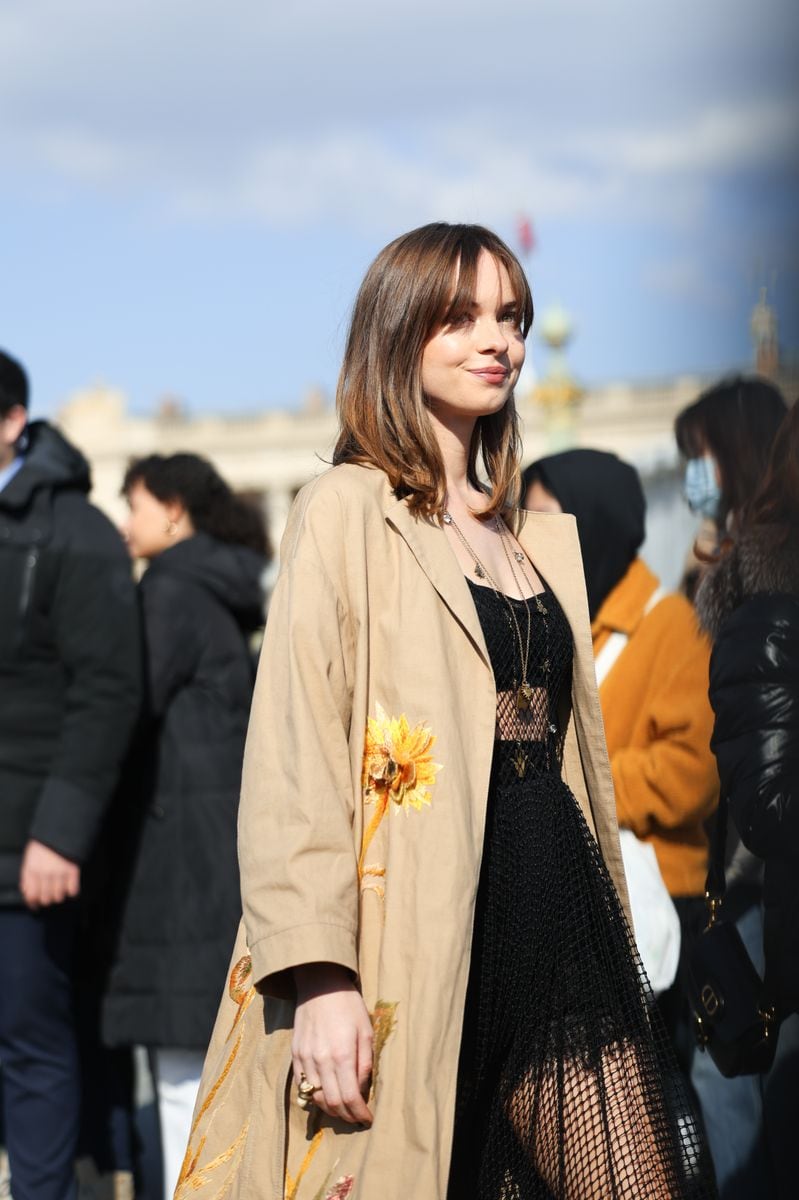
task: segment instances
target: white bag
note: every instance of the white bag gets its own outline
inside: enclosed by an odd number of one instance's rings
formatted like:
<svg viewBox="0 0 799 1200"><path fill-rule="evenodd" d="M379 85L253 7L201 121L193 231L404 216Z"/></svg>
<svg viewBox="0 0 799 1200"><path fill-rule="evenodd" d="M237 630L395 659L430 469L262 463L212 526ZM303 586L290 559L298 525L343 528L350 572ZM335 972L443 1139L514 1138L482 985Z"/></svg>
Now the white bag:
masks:
<svg viewBox="0 0 799 1200"><path fill-rule="evenodd" d="M653 846L639 839L631 830L620 829L622 855L630 900L636 941L643 964L654 994L659 995L670 987L676 976L679 961L681 934L678 914L662 877ZM629 641L627 635L621 632L613 632L594 661L598 685L603 682ZM644 614L650 613L666 593L658 586L645 607Z"/></svg>
<svg viewBox="0 0 799 1200"><path fill-rule="evenodd" d="M676 976L679 960L681 935L679 917L663 880L652 845L639 839L631 830L620 829L621 848L631 907L636 941L643 964L654 994L658 995L670 987Z"/></svg>

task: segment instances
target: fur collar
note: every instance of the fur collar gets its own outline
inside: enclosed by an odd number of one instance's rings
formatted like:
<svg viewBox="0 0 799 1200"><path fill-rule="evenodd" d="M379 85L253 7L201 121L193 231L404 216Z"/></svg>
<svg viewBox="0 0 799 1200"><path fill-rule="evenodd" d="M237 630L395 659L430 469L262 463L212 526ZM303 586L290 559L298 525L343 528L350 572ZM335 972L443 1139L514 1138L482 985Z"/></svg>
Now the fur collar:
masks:
<svg viewBox="0 0 799 1200"><path fill-rule="evenodd" d="M780 541L785 529L781 526L762 526L743 531L727 554L717 563L707 569L697 590L695 603L700 622L712 638L716 637L724 621L747 597L760 593L785 593L799 596L799 533L791 529L787 541Z"/></svg>

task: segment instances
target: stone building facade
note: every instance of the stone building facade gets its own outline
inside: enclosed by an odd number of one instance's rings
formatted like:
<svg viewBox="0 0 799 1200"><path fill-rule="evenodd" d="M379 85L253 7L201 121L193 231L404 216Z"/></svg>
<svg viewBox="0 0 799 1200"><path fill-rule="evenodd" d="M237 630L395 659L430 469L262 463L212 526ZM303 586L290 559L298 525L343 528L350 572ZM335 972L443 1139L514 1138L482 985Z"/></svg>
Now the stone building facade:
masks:
<svg viewBox="0 0 799 1200"><path fill-rule="evenodd" d="M289 507L298 489L329 463L335 437L336 421L333 409L318 393L311 394L301 409L242 416L191 414L175 401L164 400L151 415L130 413L123 392L97 385L72 395L56 418L63 431L89 457L94 477L94 501L118 522L125 510L118 490L129 459L154 452L189 451L208 457L236 491L250 497L263 507L273 545L278 546ZM534 399L534 389L523 384L516 390L524 443L524 462L567 444L611 450L635 465L642 474L649 501L649 529L646 551L653 566L670 586L678 580L685 551L692 542L696 525L679 496L679 465L672 431L675 415L711 381L700 377L686 376L658 383L614 384L585 391L578 405L564 414L545 411Z"/></svg>

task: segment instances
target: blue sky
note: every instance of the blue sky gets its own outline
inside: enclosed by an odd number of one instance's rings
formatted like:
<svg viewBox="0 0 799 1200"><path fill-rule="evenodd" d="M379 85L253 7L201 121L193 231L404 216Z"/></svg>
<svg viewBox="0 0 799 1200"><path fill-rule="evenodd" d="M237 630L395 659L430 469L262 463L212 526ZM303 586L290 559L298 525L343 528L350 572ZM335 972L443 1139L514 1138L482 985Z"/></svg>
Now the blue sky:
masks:
<svg viewBox="0 0 799 1200"><path fill-rule="evenodd" d="M576 318L572 365L586 383L728 369L749 360L748 318L761 282L773 285L785 348L799 350L799 9L794 0L511 0L501 7L471 0L295 0L290 6L266 0L114 0L0 0L0 343L28 364L38 411L54 411L71 391L100 379L127 392L134 408L145 411L168 392L197 410L239 411L296 405L311 386L334 388L349 307L364 270L378 249L395 234L431 219L481 220L514 242L517 212L530 213L539 244L528 265L538 312L560 301ZM544 362L533 334L532 358Z"/></svg>

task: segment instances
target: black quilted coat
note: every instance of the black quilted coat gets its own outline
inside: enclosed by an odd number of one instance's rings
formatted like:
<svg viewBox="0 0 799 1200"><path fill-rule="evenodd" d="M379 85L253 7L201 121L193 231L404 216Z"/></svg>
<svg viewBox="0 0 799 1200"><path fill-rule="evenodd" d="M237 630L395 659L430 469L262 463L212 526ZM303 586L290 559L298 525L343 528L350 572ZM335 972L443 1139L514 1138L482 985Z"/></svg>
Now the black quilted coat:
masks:
<svg viewBox="0 0 799 1200"><path fill-rule="evenodd" d="M716 716L712 745L717 758L722 788L729 798L731 813L745 846L764 860L765 951L769 978L775 985L780 1014L799 1011L799 531L768 526L744 533L729 554L704 578L696 600L701 619L715 641L710 670L710 698Z"/></svg>
<svg viewBox="0 0 799 1200"><path fill-rule="evenodd" d="M23 849L31 837L84 867L94 846L136 723L141 701L140 630L129 557L120 536L106 516L89 503L90 477L86 458L51 425L39 420L28 426L29 444L23 467L0 494L0 905L22 905L18 882Z"/></svg>
<svg viewBox="0 0 799 1200"><path fill-rule="evenodd" d="M125 771L125 787L106 833L106 885L99 889L105 908L104 928L113 934L110 974L103 1003L103 1035L109 1045L137 1044L204 1049L210 1036L241 911L236 846L236 830L241 768L254 674L248 634L264 621L261 576L266 563L258 554L199 533L155 557L140 584L146 651L146 719Z"/></svg>

